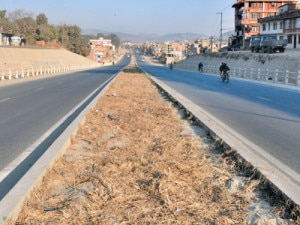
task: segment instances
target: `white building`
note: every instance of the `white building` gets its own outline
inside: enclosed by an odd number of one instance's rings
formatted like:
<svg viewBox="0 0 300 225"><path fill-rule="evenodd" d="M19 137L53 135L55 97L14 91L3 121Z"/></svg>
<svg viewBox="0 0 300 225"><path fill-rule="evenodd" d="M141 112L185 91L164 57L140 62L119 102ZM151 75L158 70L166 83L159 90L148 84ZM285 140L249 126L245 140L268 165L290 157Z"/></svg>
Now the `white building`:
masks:
<svg viewBox="0 0 300 225"><path fill-rule="evenodd" d="M279 8L278 15L259 19L258 21L260 24L260 35L276 35L278 39L287 39L288 43L287 48L300 48L300 10L298 4L287 4Z"/></svg>

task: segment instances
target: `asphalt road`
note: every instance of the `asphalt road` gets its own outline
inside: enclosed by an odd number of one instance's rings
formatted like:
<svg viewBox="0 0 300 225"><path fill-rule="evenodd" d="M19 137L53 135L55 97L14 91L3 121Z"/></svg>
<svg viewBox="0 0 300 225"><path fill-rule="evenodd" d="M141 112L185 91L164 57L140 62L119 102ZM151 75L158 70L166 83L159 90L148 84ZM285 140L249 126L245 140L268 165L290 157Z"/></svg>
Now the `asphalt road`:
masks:
<svg viewBox="0 0 300 225"><path fill-rule="evenodd" d="M300 92L300 88L281 85L272 85L267 83L235 78L231 77L230 83L222 83L219 76L175 69L171 70L164 66L156 66L147 64L147 62L141 60L140 56L137 56L137 62L143 70L162 81L170 87L196 104L253 143L297 173L300 174Z"/></svg>
<svg viewBox="0 0 300 225"><path fill-rule="evenodd" d="M16 159L26 152L31 152L38 146L42 135L46 134L50 128L64 117L81 102L108 80L115 76L122 68L129 64L131 58L124 57L119 63L113 66L101 67L89 70L77 72L19 83L0 87L0 166L0 181L3 174L3 169L8 170L12 168L7 168L9 164Z"/></svg>

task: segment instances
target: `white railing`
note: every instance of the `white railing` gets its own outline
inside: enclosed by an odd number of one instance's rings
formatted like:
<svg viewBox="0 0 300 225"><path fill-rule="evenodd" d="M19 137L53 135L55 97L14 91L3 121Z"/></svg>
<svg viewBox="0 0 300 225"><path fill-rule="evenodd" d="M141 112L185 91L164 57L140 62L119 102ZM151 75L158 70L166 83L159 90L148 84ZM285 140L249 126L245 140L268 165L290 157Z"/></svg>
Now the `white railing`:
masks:
<svg viewBox="0 0 300 225"><path fill-rule="evenodd" d="M274 70L269 69L253 68L231 67L230 70L230 75L232 76L256 80L266 81L275 83L279 83L291 85L300 86L300 71L296 72L295 71L283 70L274 69ZM205 64L203 68L204 68L204 73L219 74L219 66L218 66L211 64ZM175 67L188 70L197 70L197 64L194 63L196 62L187 62L183 63L178 65L178 67L175 63Z"/></svg>
<svg viewBox="0 0 300 225"><path fill-rule="evenodd" d="M36 76L43 75L47 75L59 73L64 73L79 70L81 70L93 68L99 66L95 64L91 64L89 65L81 65L73 66L75 65L61 66L48 66L44 67L40 66L41 67L36 67L13 69L8 69L0 68L0 80L21 79L23 78Z"/></svg>

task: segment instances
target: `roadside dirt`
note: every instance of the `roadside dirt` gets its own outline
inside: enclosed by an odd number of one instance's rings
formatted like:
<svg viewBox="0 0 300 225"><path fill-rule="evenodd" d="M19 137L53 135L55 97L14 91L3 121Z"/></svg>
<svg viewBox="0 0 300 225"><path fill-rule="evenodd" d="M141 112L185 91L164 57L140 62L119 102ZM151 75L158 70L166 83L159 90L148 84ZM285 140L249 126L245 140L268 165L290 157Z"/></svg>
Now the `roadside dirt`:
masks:
<svg viewBox="0 0 300 225"><path fill-rule="evenodd" d="M112 225L127 224L276 224L300 224L299 215L295 221L279 219L285 213L279 204L276 208L268 207L268 203L261 198L261 181L257 180L250 176L244 176L247 168L239 168L240 173L236 172L238 166L222 154L216 143L206 136L204 131L187 118L183 110L178 110L152 82L149 78L133 65L129 65L118 77L99 101L94 109L88 113L85 124L81 126L71 145L64 156L57 161L52 169L48 171L41 186L36 188L24 205L17 222L8 220L5 224L108 224Z"/></svg>

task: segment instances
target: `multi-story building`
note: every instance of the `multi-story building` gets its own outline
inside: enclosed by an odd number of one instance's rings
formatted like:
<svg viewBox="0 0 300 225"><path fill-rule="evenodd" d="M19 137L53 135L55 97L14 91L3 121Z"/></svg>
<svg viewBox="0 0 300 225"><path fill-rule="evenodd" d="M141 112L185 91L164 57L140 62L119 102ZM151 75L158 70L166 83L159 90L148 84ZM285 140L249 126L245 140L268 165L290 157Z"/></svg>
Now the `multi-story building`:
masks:
<svg viewBox="0 0 300 225"><path fill-rule="evenodd" d="M277 36L277 39L287 39L288 44L286 48L300 48L300 4L288 4L279 8L278 15L264 18L257 19L260 24L260 34L264 35L268 35L272 34Z"/></svg>
<svg viewBox="0 0 300 225"><path fill-rule="evenodd" d="M89 41L90 43L91 49L92 49L90 58L98 62L103 61L103 62L106 60L104 58L113 58L112 54L114 53L112 53L115 49L113 44L112 46L112 43L110 39L105 39L101 37L98 39L93 39ZM115 59L111 59L113 60ZM106 59L107 60L109 59Z"/></svg>
<svg viewBox="0 0 300 225"><path fill-rule="evenodd" d="M260 33L260 24L258 23L258 19L273 16L277 14L279 7L286 4L296 4L298 0L237 0L237 2L231 6L235 9L235 36L238 37L237 39L243 42L243 46L247 40L249 40L252 35L256 35Z"/></svg>

